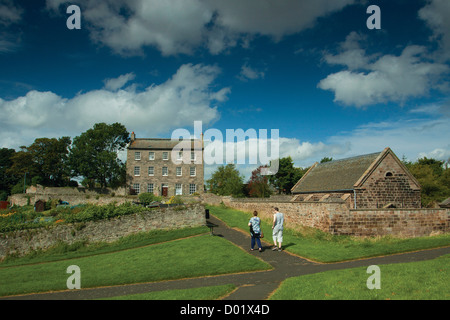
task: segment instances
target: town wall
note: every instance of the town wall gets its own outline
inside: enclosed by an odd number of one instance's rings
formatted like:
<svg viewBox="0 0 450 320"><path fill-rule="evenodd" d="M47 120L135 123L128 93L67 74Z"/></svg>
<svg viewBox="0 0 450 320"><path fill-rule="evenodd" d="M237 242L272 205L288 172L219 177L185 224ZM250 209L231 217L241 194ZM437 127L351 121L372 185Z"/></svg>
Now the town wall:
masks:
<svg viewBox="0 0 450 320"><path fill-rule="evenodd" d="M204 205L198 203L182 207L156 208L148 211L104 220L84 222L69 224L62 224L50 226L43 228L22 230L4 233L0 233L0 260L4 258L8 254L23 255L33 250L44 250L62 242L70 245L78 241L97 242L112 242L118 240L122 237L142 232L158 229L174 229L178 228L202 226L206 224Z"/></svg>

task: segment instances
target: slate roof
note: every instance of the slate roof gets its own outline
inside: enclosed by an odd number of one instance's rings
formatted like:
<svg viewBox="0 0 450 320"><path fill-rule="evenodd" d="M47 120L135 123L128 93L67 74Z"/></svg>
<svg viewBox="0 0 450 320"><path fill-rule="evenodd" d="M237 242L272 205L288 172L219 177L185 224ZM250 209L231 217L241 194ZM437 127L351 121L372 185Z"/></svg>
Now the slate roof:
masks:
<svg viewBox="0 0 450 320"><path fill-rule="evenodd" d="M299 181L292 189L292 193L326 192L337 191L352 191L357 181L361 178L382 152L375 153L348 158L324 163L315 163L305 175Z"/></svg>
<svg viewBox="0 0 450 320"><path fill-rule="evenodd" d="M128 149L141 149L164 150L171 150L176 146L183 141L168 139L159 139L153 138L155 139L136 138L129 143ZM191 140L191 149L194 150L194 142L197 141L197 143L201 143L201 141L200 140Z"/></svg>
<svg viewBox="0 0 450 320"><path fill-rule="evenodd" d="M440 207L445 208L450 208L450 197L449 197L439 204Z"/></svg>

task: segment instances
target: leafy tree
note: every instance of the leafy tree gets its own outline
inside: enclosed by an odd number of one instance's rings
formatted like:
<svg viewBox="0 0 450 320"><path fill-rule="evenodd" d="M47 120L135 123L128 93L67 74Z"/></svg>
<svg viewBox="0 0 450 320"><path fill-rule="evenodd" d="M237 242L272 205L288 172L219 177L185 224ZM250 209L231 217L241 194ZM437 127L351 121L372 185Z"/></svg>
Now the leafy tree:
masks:
<svg viewBox="0 0 450 320"><path fill-rule="evenodd" d="M450 169L443 167L444 162L430 158L423 157L425 158L419 159L414 163L409 161L403 160L403 162L409 170L419 182L421 186L421 200L423 206L431 206L444 200L450 196Z"/></svg>
<svg viewBox="0 0 450 320"><path fill-rule="evenodd" d="M334 160L333 159L332 157L325 157L321 159L320 163L330 162Z"/></svg>
<svg viewBox="0 0 450 320"><path fill-rule="evenodd" d="M12 158L16 152L14 149L2 148L0 151L0 191L7 195L11 193L11 188L19 181L20 177L13 175L9 170L13 163Z"/></svg>
<svg viewBox="0 0 450 320"><path fill-rule="evenodd" d="M124 176L124 165L117 155L119 151L123 151L130 140L128 131L122 124L116 123L109 125L105 123L97 123L90 129L75 138L69 155L69 161L73 176L83 176L92 188L97 182L103 187L114 185L118 181Z"/></svg>
<svg viewBox="0 0 450 320"><path fill-rule="evenodd" d="M25 173L29 179L47 186L64 186L68 184L69 180L69 172L67 167L68 151L71 141L69 137L63 137L58 139L54 138L38 138L28 147L22 146L20 151L13 154L11 158L12 162L8 172L18 177L24 177Z"/></svg>
<svg viewBox="0 0 450 320"><path fill-rule="evenodd" d="M444 170L443 166L444 162L445 161L434 160L436 159L430 158L425 157L417 160L417 166L428 167L432 170L434 175L436 176L440 176L443 174Z"/></svg>
<svg viewBox="0 0 450 320"><path fill-rule="evenodd" d="M28 149L32 156L33 163L37 166L38 174L42 183L45 185L60 186L64 186L68 184L69 180L69 173L67 165L68 157L68 149L71 143L71 139L68 137L63 137L59 139L40 138L35 140L35 141Z"/></svg>
<svg viewBox="0 0 450 320"><path fill-rule="evenodd" d="M39 169L38 171L37 165L33 162L33 158L32 154L28 151L26 146L21 146L19 151L14 153L11 158L12 163L7 172L18 177L24 177L25 173L29 176L37 176Z"/></svg>
<svg viewBox="0 0 450 320"><path fill-rule="evenodd" d="M293 159L289 156L284 158L279 159L279 167L278 172L274 175L269 176L269 182L277 189L279 194L284 193L290 193L292 188L298 181L303 175L306 171L305 169L299 168L294 167Z"/></svg>
<svg viewBox="0 0 450 320"><path fill-rule="evenodd" d="M268 197L272 194L268 181L270 180L269 179L267 175L261 175L261 168L264 168L264 166L261 166L256 169L252 171L252 174L248 182L247 186L248 192L250 197L258 197L262 198L264 197Z"/></svg>
<svg viewBox="0 0 450 320"><path fill-rule="evenodd" d="M211 177L207 182L210 192L214 193L218 195L231 195L237 197L243 196L243 180L244 178L235 167L235 164L228 164L225 166L219 166L215 172L213 173Z"/></svg>

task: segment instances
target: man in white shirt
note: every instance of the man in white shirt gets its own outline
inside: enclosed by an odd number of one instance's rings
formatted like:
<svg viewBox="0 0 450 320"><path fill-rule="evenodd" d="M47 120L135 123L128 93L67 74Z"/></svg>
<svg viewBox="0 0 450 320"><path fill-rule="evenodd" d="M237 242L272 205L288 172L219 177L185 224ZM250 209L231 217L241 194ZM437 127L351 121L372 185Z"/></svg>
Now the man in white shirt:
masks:
<svg viewBox="0 0 450 320"><path fill-rule="evenodd" d="M274 214L273 219L273 226L272 224L273 234L274 247L272 250L274 251L278 249L278 251L282 251L281 246L283 239L283 234L284 214L278 211L280 210L276 207L274 207L273 210Z"/></svg>

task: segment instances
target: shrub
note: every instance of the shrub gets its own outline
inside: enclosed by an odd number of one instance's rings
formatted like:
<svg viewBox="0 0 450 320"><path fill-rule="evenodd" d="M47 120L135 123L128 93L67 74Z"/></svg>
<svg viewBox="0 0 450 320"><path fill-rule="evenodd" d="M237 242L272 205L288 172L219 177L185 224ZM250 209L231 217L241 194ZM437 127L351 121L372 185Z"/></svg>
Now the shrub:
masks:
<svg viewBox="0 0 450 320"><path fill-rule="evenodd" d="M152 193L140 193L138 197L139 197L139 201L144 204L149 204L154 201L160 201L163 199L160 197L156 196Z"/></svg>
<svg viewBox="0 0 450 320"><path fill-rule="evenodd" d="M59 223L72 223L84 225L85 222L112 218L136 213L149 211L149 209L142 206L135 206L128 202L117 206L115 202L104 206L92 205L83 205L71 207L57 207L52 209L43 216L42 213L35 212L32 206L16 207L3 211L0 215L0 232L37 228L53 224L55 220Z"/></svg>
<svg viewBox="0 0 450 320"><path fill-rule="evenodd" d="M17 183L17 184L13 186L11 190L11 194L17 194L24 193L24 181L22 180ZM25 184L25 189L29 187L28 183L26 186Z"/></svg>
<svg viewBox="0 0 450 320"><path fill-rule="evenodd" d="M184 203L183 199L179 196L172 196L167 203L172 204L182 204Z"/></svg>
<svg viewBox="0 0 450 320"><path fill-rule="evenodd" d="M0 201L7 201L8 195L9 194L5 191L1 191L0 194Z"/></svg>

